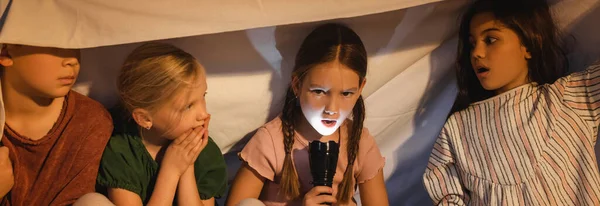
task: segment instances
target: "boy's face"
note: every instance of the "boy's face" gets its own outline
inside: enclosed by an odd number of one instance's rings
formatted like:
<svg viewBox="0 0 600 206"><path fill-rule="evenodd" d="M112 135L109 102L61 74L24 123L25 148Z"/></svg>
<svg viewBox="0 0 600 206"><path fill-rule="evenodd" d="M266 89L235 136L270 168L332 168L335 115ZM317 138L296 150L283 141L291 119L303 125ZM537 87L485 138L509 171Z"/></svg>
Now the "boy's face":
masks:
<svg viewBox="0 0 600 206"><path fill-rule="evenodd" d="M75 82L79 72L80 67L79 63L80 53L79 49L67 49L18 45L8 45L2 49L2 54L0 58L0 62L5 68L4 74L1 79L11 87L21 93L32 96L47 98L56 98L65 96L68 93Z"/></svg>

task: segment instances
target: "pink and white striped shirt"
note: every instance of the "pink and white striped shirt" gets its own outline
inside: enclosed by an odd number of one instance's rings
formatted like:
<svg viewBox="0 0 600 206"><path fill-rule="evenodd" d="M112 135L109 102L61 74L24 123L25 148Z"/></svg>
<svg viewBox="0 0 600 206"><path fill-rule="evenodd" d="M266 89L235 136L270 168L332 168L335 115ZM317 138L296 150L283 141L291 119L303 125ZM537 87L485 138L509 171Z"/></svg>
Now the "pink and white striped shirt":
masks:
<svg viewBox="0 0 600 206"><path fill-rule="evenodd" d="M465 110L452 114L443 128L434 146L424 177L424 184L435 204L448 205L600 205L600 175L594 151L600 120L600 65L594 65L584 71L561 78L553 84L538 85L534 83L521 86L486 100L472 104Z"/></svg>

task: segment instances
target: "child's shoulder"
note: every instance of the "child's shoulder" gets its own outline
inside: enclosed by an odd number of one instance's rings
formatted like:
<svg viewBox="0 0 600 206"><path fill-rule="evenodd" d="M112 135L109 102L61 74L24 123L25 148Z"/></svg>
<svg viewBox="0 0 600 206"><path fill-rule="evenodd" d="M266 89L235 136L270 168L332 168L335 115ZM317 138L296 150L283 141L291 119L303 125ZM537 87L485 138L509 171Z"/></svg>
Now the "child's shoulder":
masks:
<svg viewBox="0 0 600 206"><path fill-rule="evenodd" d="M134 148L143 147L137 126L137 124L133 121L124 116L124 110L120 107L110 108L109 112L112 117L114 128L107 147L111 147L116 152L124 150L124 151L128 151Z"/></svg>
<svg viewBox="0 0 600 206"><path fill-rule="evenodd" d="M280 117L279 116L274 119L266 123L258 128L253 136L253 139L259 139L263 140L272 139L270 140L279 139L283 139L282 126L282 122Z"/></svg>
<svg viewBox="0 0 600 206"><path fill-rule="evenodd" d="M370 132L368 128L363 126L359 143L361 147L371 147L372 145L376 145L376 142L374 137ZM347 129L350 129L350 128L353 124L353 120L347 118L344 124L345 124ZM349 130L347 131L350 132Z"/></svg>
<svg viewBox="0 0 600 206"><path fill-rule="evenodd" d="M133 136L128 133L120 132L113 132L107 144L104 152L104 156L108 156L129 157L138 156L137 153L143 152L143 145L140 140L135 138L141 138L139 137Z"/></svg>
<svg viewBox="0 0 600 206"><path fill-rule="evenodd" d="M221 151L219 147L216 143L213 138L209 137L208 138L208 142L207 144L200 154L197 160L197 162L209 161L215 163L220 161L215 161L218 160L223 161L224 158Z"/></svg>
<svg viewBox="0 0 600 206"><path fill-rule="evenodd" d="M73 99L73 100L74 104L76 108L76 115L83 116L82 119L91 121L95 120L105 124L112 124L112 120L111 117L103 105L96 101L75 91L70 91L68 98Z"/></svg>
<svg viewBox="0 0 600 206"><path fill-rule="evenodd" d="M472 107L474 106L470 105L469 107L460 111L456 111L449 115L441 129L440 133L445 132L443 133L447 133L448 130L460 129L462 128L457 128L459 124L456 123L461 122L461 124L468 124L468 122L462 122L464 121L462 117L463 116L473 109Z"/></svg>
<svg viewBox="0 0 600 206"><path fill-rule="evenodd" d="M125 134L128 133L137 134L138 132L137 125L133 119L132 119L131 115L127 110L122 104L117 104L117 105L108 109L109 115L111 116L112 120L114 126L113 135Z"/></svg>
<svg viewBox="0 0 600 206"><path fill-rule="evenodd" d="M277 116L277 117L270 121L266 123L258 129L260 130L262 128L266 129L269 133L281 133L282 131L281 129L282 125L282 121L280 116Z"/></svg>
<svg viewBox="0 0 600 206"><path fill-rule="evenodd" d="M244 148L260 148L264 147L269 148L278 148L273 144L278 144L279 142L283 142L282 122L280 117L276 117L276 118L266 123L258 128Z"/></svg>
<svg viewBox="0 0 600 206"><path fill-rule="evenodd" d="M362 128L361 139L365 138L369 138L373 139L373 137L370 132L368 128L363 126ZM344 125L345 123L346 128L350 129L350 128L353 124L354 123L352 119L346 119Z"/></svg>
<svg viewBox="0 0 600 206"><path fill-rule="evenodd" d="M203 151L210 151L215 154L222 155L222 153L219 147L216 143L213 138L209 136L208 138L208 142L206 146Z"/></svg>
<svg viewBox="0 0 600 206"><path fill-rule="evenodd" d="M136 141L136 137L125 134L117 134L113 133L104 149L100 163L97 181L98 184L104 187L122 188L133 192L139 195L143 186L143 182L147 176L147 172L152 171L151 166L153 162L143 147L140 139Z"/></svg>
<svg viewBox="0 0 600 206"><path fill-rule="evenodd" d="M372 135L367 127L363 127L362 129L361 138L360 142L361 146L364 145L368 145L369 147L372 145L376 145L375 137Z"/></svg>

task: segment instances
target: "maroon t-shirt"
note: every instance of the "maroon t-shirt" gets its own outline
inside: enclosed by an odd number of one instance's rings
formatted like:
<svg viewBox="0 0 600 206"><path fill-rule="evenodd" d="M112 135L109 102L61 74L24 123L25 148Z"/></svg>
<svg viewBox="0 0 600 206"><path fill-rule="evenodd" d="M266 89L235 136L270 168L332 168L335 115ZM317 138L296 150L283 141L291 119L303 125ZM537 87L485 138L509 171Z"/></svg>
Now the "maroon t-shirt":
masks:
<svg viewBox="0 0 600 206"><path fill-rule="evenodd" d="M113 127L110 115L100 103L71 90L67 96L59 118L48 134L39 140L33 140L21 135L6 125L1 143L10 149L10 158L12 162L15 183L12 189L2 200L0 205L7 206L52 205L71 205L82 195L95 191L95 185L99 164L103 151L110 137Z"/></svg>

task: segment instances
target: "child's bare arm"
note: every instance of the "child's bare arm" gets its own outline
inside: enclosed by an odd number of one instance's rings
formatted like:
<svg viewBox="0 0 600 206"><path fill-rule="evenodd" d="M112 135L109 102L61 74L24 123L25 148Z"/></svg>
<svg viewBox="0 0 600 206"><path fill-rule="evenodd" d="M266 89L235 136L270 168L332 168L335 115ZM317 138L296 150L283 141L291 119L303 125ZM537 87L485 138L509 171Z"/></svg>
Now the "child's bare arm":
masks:
<svg viewBox="0 0 600 206"><path fill-rule="evenodd" d="M179 180L179 176L173 168L162 167L159 171L155 186L147 205L172 205L177 186ZM111 201L117 206L124 205L140 206L144 204L143 203L139 195L131 191L125 189L115 188L108 188L108 196Z"/></svg>
<svg viewBox="0 0 600 206"><path fill-rule="evenodd" d="M180 180L190 166L192 166L200 153L207 144L208 140L204 138L205 136L206 129L202 128L198 128L184 134L173 141L169 146L161 163L161 168L160 168L153 192L148 202L148 205L172 205ZM195 177L191 182L195 184ZM185 195L190 191L184 191ZM195 188L197 194L197 189Z"/></svg>
<svg viewBox="0 0 600 206"><path fill-rule="evenodd" d="M213 196L212 198L204 200L200 200L202 201L202 205L205 206L214 206L215 204L215 200Z"/></svg>
<svg viewBox="0 0 600 206"><path fill-rule="evenodd" d="M383 176L383 172L381 169L378 174L373 178L363 183L359 184L359 188L361 200L362 205L369 206L374 205L381 206L385 206L389 205L389 203L386 189Z"/></svg>
<svg viewBox="0 0 600 206"><path fill-rule="evenodd" d="M108 191L108 196L112 203L118 206L120 205L124 205L139 206L143 205L142 201L140 197L140 196L133 192L124 189L116 188L109 188Z"/></svg>
<svg viewBox="0 0 600 206"><path fill-rule="evenodd" d="M248 198L258 198L261 192L264 185L265 178L261 176L248 166L247 163L243 163L237 173L232 186L226 202L226 206L232 206L236 205L241 201Z"/></svg>
<svg viewBox="0 0 600 206"><path fill-rule="evenodd" d="M174 168L166 167L161 167L155 185L154 190L148 202L147 206L162 205L172 205L177 187L179 181L180 175Z"/></svg>
<svg viewBox="0 0 600 206"><path fill-rule="evenodd" d="M209 141L208 137L208 130L204 129L202 133L197 136L195 136L195 140L199 140L199 142L191 143L199 150L192 150L196 156L191 164L181 177L178 185L177 200L179 205L196 205L200 206L204 205L202 200L201 200L197 185L196 177L195 176L194 163L200 153L207 145ZM204 128L208 128L208 126L210 119L210 114L206 121Z"/></svg>
<svg viewBox="0 0 600 206"><path fill-rule="evenodd" d="M181 177L179 181L178 188L177 197L177 201L179 205L204 205L201 199L197 188L195 175L194 172L194 165L191 165Z"/></svg>

